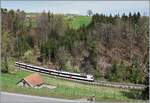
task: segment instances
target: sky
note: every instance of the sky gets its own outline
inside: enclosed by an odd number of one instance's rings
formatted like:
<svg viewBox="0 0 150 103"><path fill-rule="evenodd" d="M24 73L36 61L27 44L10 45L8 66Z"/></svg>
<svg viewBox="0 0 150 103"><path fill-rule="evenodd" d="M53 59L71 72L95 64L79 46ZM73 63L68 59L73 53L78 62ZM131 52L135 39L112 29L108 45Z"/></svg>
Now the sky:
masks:
<svg viewBox="0 0 150 103"><path fill-rule="evenodd" d="M118 14L121 14L126 13L127 15L130 11L132 13L140 11L139 12L143 15L149 15L149 1L1 1L1 7L4 8L17 10L18 9L23 10L26 12L41 12L46 11L46 12L50 10L51 12L56 13L60 13L67 14L67 13L83 15L87 15L87 10L92 10L94 14L95 13L102 13L108 15L111 13L112 15L120 13Z"/></svg>

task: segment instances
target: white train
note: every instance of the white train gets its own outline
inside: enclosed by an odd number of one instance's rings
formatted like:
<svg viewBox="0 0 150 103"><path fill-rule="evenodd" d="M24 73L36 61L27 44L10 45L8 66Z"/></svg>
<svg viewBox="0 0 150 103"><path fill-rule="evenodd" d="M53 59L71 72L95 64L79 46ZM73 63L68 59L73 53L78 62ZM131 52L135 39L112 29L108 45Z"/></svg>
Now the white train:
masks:
<svg viewBox="0 0 150 103"><path fill-rule="evenodd" d="M88 81L93 82L94 80L94 76L89 74L88 75L76 73L69 72L63 71L61 71L50 69L37 66L36 66L29 64L18 62L17 62L14 64L18 67L29 70L39 72L41 73L53 75L63 77L74 79Z"/></svg>

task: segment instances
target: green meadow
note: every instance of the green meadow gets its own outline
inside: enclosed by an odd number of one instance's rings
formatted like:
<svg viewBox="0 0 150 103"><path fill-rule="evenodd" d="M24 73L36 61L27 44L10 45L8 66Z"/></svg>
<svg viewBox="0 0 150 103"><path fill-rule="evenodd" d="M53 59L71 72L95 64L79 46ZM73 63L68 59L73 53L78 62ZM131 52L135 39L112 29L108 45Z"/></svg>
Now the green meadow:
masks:
<svg viewBox="0 0 150 103"><path fill-rule="evenodd" d="M68 20L69 22L70 27L75 28L73 29L78 29L79 28L83 25L85 25L85 26L89 24L91 20L91 17L87 16L75 16L73 17Z"/></svg>
<svg viewBox="0 0 150 103"><path fill-rule="evenodd" d="M42 89L29 88L21 87L16 85L18 81L19 81L23 78L31 74L32 72L22 70L18 70L14 73L11 73L3 74L3 72L1 78L2 82L2 86L1 84L2 90L3 91L19 93L34 95L43 96L49 97L47 96L59 98L74 99L79 99L88 98L95 95L96 101L133 101L140 101L141 91L134 91L122 89L107 87L103 87L86 85L69 81L60 79L55 77L46 75L42 75L44 82L53 85L57 86L56 87L55 89L41 88Z"/></svg>

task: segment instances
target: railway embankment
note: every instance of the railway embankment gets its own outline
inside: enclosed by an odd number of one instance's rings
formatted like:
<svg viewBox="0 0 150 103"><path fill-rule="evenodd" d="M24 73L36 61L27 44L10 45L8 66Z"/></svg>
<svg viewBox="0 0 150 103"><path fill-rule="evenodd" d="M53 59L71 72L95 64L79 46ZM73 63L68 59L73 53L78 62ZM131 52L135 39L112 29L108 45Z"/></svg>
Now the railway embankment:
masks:
<svg viewBox="0 0 150 103"><path fill-rule="evenodd" d="M92 82L94 81L86 81L85 82L86 78L83 80L76 79L72 79L68 73L67 75L69 76L65 76L65 77L59 74L56 73L58 72L51 70L50 72L48 69L41 67L36 66L29 64L22 63L16 62L16 66L21 69L29 70L30 71L34 71L45 74L50 75L54 75L54 77L62 79L71 81L84 84L89 85L102 86L106 87L121 88L126 89L139 90L143 90L147 87L145 85L139 84L119 83L113 82L101 81L95 82L97 81Z"/></svg>

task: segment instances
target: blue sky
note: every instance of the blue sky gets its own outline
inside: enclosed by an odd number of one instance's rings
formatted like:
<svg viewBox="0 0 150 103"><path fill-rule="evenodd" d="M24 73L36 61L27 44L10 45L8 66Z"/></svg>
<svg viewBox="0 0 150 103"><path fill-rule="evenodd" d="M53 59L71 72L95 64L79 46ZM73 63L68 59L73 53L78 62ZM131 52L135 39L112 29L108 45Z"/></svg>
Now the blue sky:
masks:
<svg viewBox="0 0 150 103"><path fill-rule="evenodd" d="M88 11L89 9L93 11L93 13L99 13L108 14L108 16L111 12L111 14L115 14L119 13L119 14L132 12L141 12L142 15L148 15L149 13L149 1L1 1L1 7L4 8L17 10L18 9L23 10L26 12L41 12L45 10L46 11L50 10L51 12L58 13L65 13L63 14L70 13L84 15L88 14L87 13L87 9Z"/></svg>

